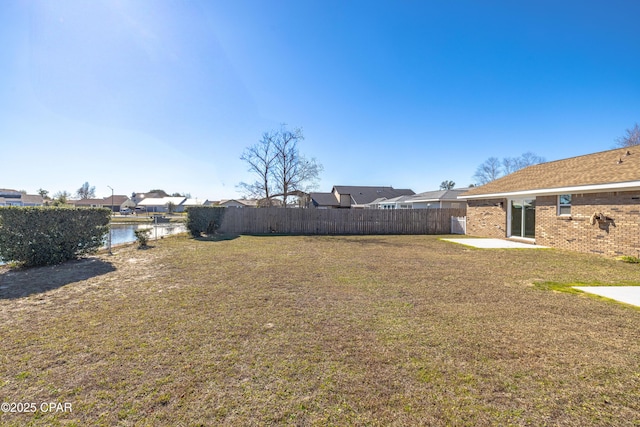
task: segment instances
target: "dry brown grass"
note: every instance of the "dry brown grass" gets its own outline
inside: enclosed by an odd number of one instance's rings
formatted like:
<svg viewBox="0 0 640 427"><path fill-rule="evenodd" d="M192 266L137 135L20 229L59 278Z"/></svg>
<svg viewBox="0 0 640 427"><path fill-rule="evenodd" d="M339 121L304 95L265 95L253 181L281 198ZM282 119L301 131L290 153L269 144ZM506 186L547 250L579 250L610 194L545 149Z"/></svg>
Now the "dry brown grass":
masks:
<svg viewBox="0 0 640 427"><path fill-rule="evenodd" d="M71 402L73 413L0 414L1 425L169 425L173 426L246 425L640 425L640 311L632 307L585 296L537 289L534 282L640 283L639 266L603 258L552 250L478 250L440 241L434 236L305 237L243 237L228 240L200 241L183 237L164 239L147 251L130 246L118 249L115 254L56 267L6 272L0 276L0 402Z"/></svg>

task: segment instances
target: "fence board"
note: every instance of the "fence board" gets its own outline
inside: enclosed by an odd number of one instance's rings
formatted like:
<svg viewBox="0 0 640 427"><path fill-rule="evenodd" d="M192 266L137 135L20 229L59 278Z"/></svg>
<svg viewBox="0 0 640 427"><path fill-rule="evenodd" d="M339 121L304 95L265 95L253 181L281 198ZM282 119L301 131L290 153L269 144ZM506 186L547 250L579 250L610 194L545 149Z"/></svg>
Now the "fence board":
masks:
<svg viewBox="0 0 640 427"><path fill-rule="evenodd" d="M348 235L358 234L365 235L388 234L452 234L452 217L464 217L467 209L461 208L389 210L362 209L328 209L268 208L228 208L218 231L233 234L259 234Z"/></svg>

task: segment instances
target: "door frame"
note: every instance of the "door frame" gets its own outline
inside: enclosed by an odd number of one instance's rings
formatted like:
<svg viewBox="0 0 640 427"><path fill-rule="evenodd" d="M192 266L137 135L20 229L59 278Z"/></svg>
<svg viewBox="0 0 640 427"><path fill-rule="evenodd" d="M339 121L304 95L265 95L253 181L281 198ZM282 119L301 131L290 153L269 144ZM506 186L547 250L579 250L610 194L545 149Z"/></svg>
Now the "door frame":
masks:
<svg viewBox="0 0 640 427"><path fill-rule="evenodd" d="M535 226L534 229L534 238L524 237L525 221L525 210L523 207L521 214L522 215L521 222L521 230L520 235L512 235L512 202L517 201L521 202L523 206L525 201L531 201L536 202L536 196L529 196L527 197L516 197L507 199L507 237L510 238L524 239L532 241L535 241ZM534 208L534 219L535 217L535 206Z"/></svg>

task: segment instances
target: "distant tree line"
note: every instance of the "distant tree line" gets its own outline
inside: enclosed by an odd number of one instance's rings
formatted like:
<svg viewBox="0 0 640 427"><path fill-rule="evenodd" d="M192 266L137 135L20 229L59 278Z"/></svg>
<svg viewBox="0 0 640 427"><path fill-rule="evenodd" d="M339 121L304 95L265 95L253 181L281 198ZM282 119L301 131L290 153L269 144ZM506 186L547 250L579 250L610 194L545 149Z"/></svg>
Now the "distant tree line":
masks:
<svg viewBox="0 0 640 427"><path fill-rule="evenodd" d="M518 157L506 157L501 160L496 157L490 157L478 167L473 177L476 185L483 185L501 177L512 173L525 167L545 162L545 159L531 152L527 152Z"/></svg>

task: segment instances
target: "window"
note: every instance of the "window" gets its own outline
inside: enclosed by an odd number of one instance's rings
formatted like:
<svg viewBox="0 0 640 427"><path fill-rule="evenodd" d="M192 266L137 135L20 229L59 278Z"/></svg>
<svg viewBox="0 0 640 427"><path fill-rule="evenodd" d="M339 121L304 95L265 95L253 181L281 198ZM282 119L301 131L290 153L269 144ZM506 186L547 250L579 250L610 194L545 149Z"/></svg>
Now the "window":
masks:
<svg viewBox="0 0 640 427"><path fill-rule="evenodd" d="M570 215L571 213L571 195L569 194L567 195L559 195L558 198L558 215Z"/></svg>

